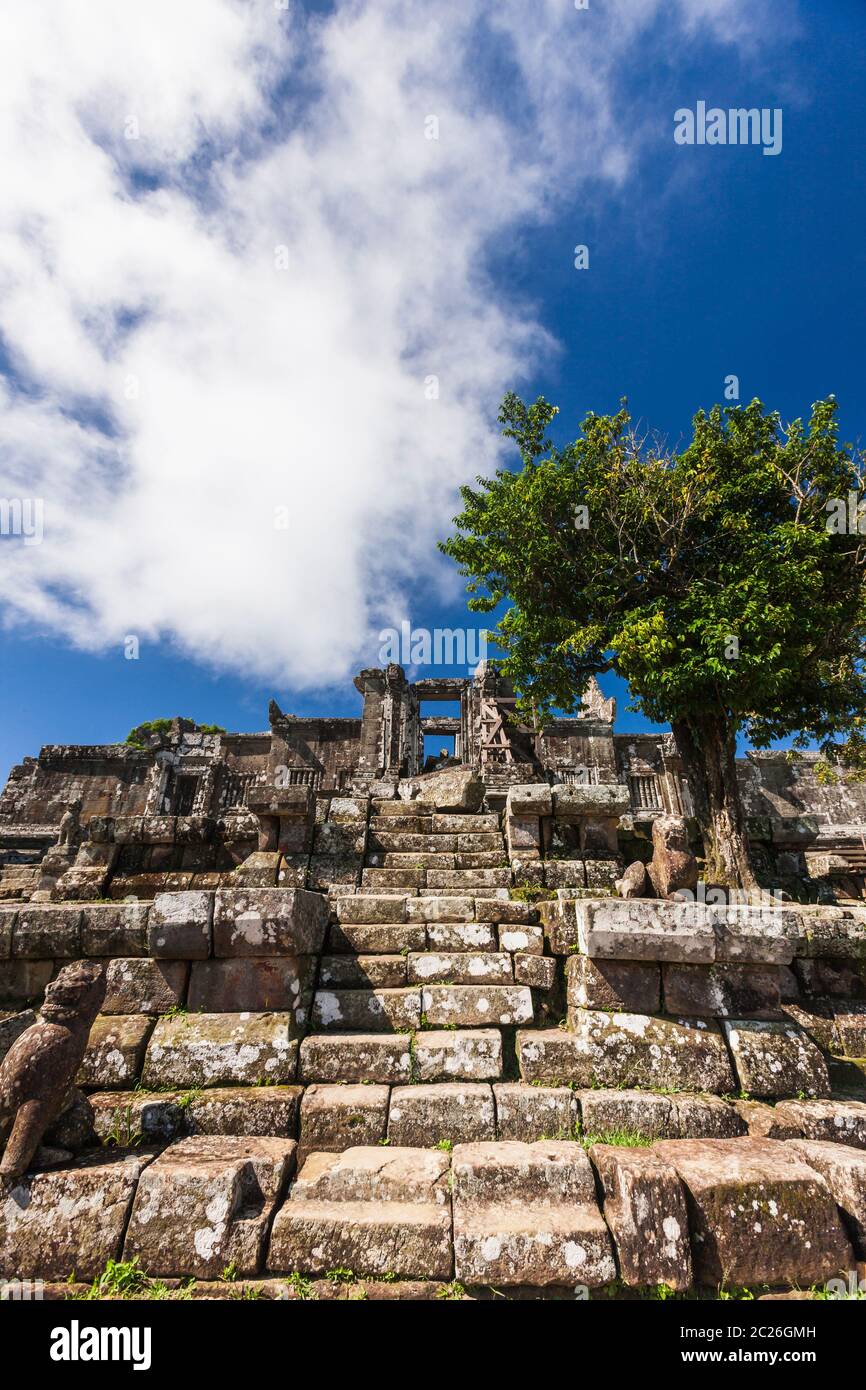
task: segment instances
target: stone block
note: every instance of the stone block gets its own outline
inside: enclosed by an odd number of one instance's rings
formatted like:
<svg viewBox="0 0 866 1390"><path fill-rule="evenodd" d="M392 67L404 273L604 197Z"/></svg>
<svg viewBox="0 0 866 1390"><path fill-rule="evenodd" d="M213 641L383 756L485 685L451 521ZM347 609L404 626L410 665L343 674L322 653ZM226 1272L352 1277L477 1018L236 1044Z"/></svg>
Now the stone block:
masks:
<svg viewBox="0 0 866 1390"><path fill-rule="evenodd" d="M430 867L427 876L427 887L438 889L446 888L466 891L481 887L491 888L508 887L511 882L511 870L506 868L470 869L439 869Z"/></svg>
<svg viewBox="0 0 866 1390"><path fill-rule="evenodd" d="M328 821L332 823L353 825L359 822L366 822L369 808L368 798L359 796L355 797L338 796L331 798L328 809Z"/></svg>
<svg viewBox="0 0 866 1390"><path fill-rule="evenodd" d="M556 982L556 961L554 957L547 957L536 954L515 954L513 958L514 964L514 977L517 984L526 985L546 992L552 989Z"/></svg>
<svg viewBox="0 0 866 1390"><path fill-rule="evenodd" d="M215 1013L165 1017L157 1022L146 1053L143 1084L150 1087L201 1087L289 1083L294 1081L299 1044L293 1038L294 1026L291 1015L286 1013Z"/></svg>
<svg viewBox="0 0 866 1390"><path fill-rule="evenodd" d="M799 958L811 958L816 957L852 960L866 960L866 915L858 908L847 909L831 906L798 905L796 916L798 929L794 945L794 954Z"/></svg>
<svg viewBox="0 0 866 1390"><path fill-rule="evenodd" d="M858 1261L866 1260L866 1153L842 1143L794 1140L785 1145L824 1178L836 1203L842 1214Z"/></svg>
<svg viewBox="0 0 866 1390"><path fill-rule="evenodd" d="M493 1025L505 1026L531 1022L534 1016L531 991L526 986L508 985L435 985L422 988L421 996L421 1012L428 1023L435 1026L453 1024L470 1027Z"/></svg>
<svg viewBox="0 0 866 1390"><path fill-rule="evenodd" d="M187 1113L180 1092L150 1093L134 1090L98 1092L92 1094L86 1099L94 1134L104 1144L122 1148L134 1146L142 1141L146 1144L164 1144L185 1133Z"/></svg>
<svg viewBox="0 0 866 1390"><path fill-rule="evenodd" d="M866 997L866 960L822 958L795 959L794 968L803 992L809 995L840 997L847 999L857 999Z"/></svg>
<svg viewBox="0 0 866 1390"><path fill-rule="evenodd" d="M657 1013L660 1007L660 979L659 966L654 963L638 961L620 961L584 956L573 956L566 961L567 1001L570 1009L592 1009L615 1010L645 1014Z"/></svg>
<svg viewBox="0 0 866 1390"><path fill-rule="evenodd" d="M767 906L725 905L711 905L706 908L716 939L716 959L723 962L774 964L789 964L793 958L800 928L798 911L773 903Z"/></svg>
<svg viewBox="0 0 866 1390"><path fill-rule="evenodd" d="M450 1278L452 1265L450 1204L448 1185L449 1156L435 1150L377 1147L353 1147L341 1153L313 1153L307 1160L275 1220L268 1259L269 1269L323 1273L334 1268L349 1268L371 1274L438 1279Z"/></svg>
<svg viewBox="0 0 866 1390"><path fill-rule="evenodd" d="M508 850L512 857L540 856L542 840L540 821L537 816L509 816L506 821L506 831ZM501 846L501 837L497 836L499 840Z"/></svg>
<svg viewBox="0 0 866 1390"><path fill-rule="evenodd" d="M300 1049L300 1080L305 1083L369 1082L390 1083L408 1082L413 1074L409 1034L372 1034L310 1035L302 1041Z"/></svg>
<svg viewBox="0 0 866 1390"><path fill-rule="evenodd" d="M707 910L696 906L640 899L578 900L574 905L580 951L590 957L623 960L670 961L708 965L715 960L716 940Z"/></svg>
<svg viewBox="0 0 866 1390"><path fill-rule="evenodd" d="M791 1132L772 1136L783 1138L794 1137L817 1141L829 1141L866 1150L866 1106L863 1102L835 1099L815 1099L811 1100L789 1099L780 1101L774 1108L775 1117Z"/></svg>
<svg viewBox="0 0 866 1390"><path fill-rule="evenodd" d="M191 1096L187 1111L187 1125L190 1133L197 1134L297 1137L298 1115L303 1088L299 1086L276 1085L272 1086L244 1086L212 1088Z"/></svg>
<svg viewBox="0 0 866 1390"><path fill-rule="evenodd" d="M133 957L112 959L108 962L106 992L102 1010L103 1014L157 1014L166 1012L184 1003L189 973L189 964L185 961L164 961Z"/></svg>
<svg viewBox="0 0 866 1390"><path fill-rule="evenodd" d="M360 956L340 955L323 956L320 961L319 974L319 984L321 988L339 989L364 988L400 988L406 986L408 979L406 955L385 955Z"/></svg>
<svg viewBox="0 0 866 1390"><path fill-rule="evenodd" d="M735 1065L740 1087L754 1096L797 1096L821 1097L830 1095L830 1084L826 1064L820 1051L804 1032L789 1021L781 1022L746 1020L733 1020L722 1023Z"/></svg>
<svg viewBox="0 0 866 1390"><path fill-rule="evenodd" d="M532 926L538 922L538 911L534 905L515 900L503 899L492 899L490 900L479 900L476 905L476 920L486 922L491 922L511 926Z"/></svg>
<svg viewBox="0 0 866 1390"><path fill-rule="evenodd" d="M669 1014L705 1017L730 1018L752 1013L771 1013L779 1010L781 999L779 965L720 963L705 966L673 963L665 963L662 967L665 1009Z"/></svg>
<svg viewBox="0 0 866 1390"><path fill-rule="evenodd" d="M147 955L147 924L150 904L137 902L120 902L109 904L88 904L83 910L81 929L81 948L83 956L98 957L143 957Z"/></svg>
<svg viewBox="0 0 866 1390"><path fill-rule="evenodd" d="M427 941L427 933L423 923L411 924L348 924L340 923L331 925L328 938L329 950L335 953L351 952L363 955L390 955L413 951L424 951Z"/></svg>
<svg viewBox="0 0 866 1390"><path fill-rule="evenodd" d="M446 1082L430 1085L397 1086L392 1089L388 1123L388 1139L393 1146L430 1146L446 1140L454 1143L495 1138L495 1114L492 1088L489 1084Z"/></svg>
<svg viewBox="0 0 866 1390"><path fill-rule="evenodd" d="M842 1053L847 1056L860 1058L866 1056L866 1004L851 1002L843 1004L840 1000L834 1012L836 1029L840 1042Z"/></svg>
<svg viewBox="0 0 866 1390"><path fill-rule="evenodd" d="M672 1097L639 1090L598 1088L577 1091L583 1134L598 1143L606 1143L611 1136L633 1136L637 1139L679 1138L679 1123Z"/></svg>
<svg viewBox="0 0 866 1390"><path fill-rule="evenodd" d="M0 961L0 1008L12 1003L17 1008L28 1002L39 1000L54 972L54 960L19 960Z"/></svg>
<svg viewBox="0 0 866 1390"><path fill-rule="evenodd" d="M462 1283L497 1286L601 1285L615 1278L615 1266L609 1233L596 1204L592 1169L579 1143L548 1141L528 1144L508 1141L493 1143L469 1143L457 1145L452 1156L455 1274Z"/></svg>
<svg viewBox="0 0 866 1390"><path fill-rule="evenodd" d="M549 889L554 890L560 888L586 888L586 876L584 864L582 859L551 859L544 862L544 883Z"/></svg>
<svg viewBox="0 0 866 1390"><path fill-rule="evenodd" d="M406 902L406 920L410 922L438 923L443 922L471 922L476 915L474 900L470 897L459 897L428 897L408 898Z"/></svg>
<svg viewBox="0 0 866 1390"><path fill-rule="evenodd" d="M603 1213L615 1243L620 1276L626 1285L639 1287L664 1284L675 1290L686 1290L691 1286L692 1267L685 1193L676 1170L653 1150L596 1144L590 1149L590 1157L599 1177L603 1192Z"/></svg>
<svg viewBox="0 0 866 1390"><path fill-rule="evenodd" d="M258 958L245 957L192 962L189 990L189 1008L191 1012L220 1013L260 1012L288 1010L294 1014L298 1028L304 1027L310 1005L315 963L314 956L265 956Z"/></svg>
<svg viewBox="0 0 866 1390"><path fill-rule="evenodd" d="M527 1142L555 1139L572 1139L579 1123L580 1112L577 1094L567 1087L547 1087L526 1085L519 1083L502 1083L493 1087L496 1112L497 1139Z"/></svg>
<svg viewBox="0 0 866 1390"><path fill-rule="evenodd" d="M154 1027L154 1019L143 1014L99 1015L91 1028L84 1057L76 1079L76 1085L109 1089L126 1089L133 1086L141 1074L147 1042Z"/></svg>
<svg viewBox="0 0 866 1390"><path fill-rule="evenodd" d="M411 983L422 983L445 982L453 984L483 983L496 984L513 984L514 974L511 954L488 951L440 953L427 951L419 953L410 953L408 960L408 978Z"/></svg>
<svg viewBox="0 0 866 1390"><path fill-rule="evenodd" d="M791 1152L789 1145L770 1140L741 1138L661 1141L654 1146L654 1153L674 1167L686 1188L695 1282L701 1285L796 1284L810 1286L851 1267L852 1253L834 1202L824 1179Z"/></svg>
<svg viewBox="0 0 866 1390"><path fill-rule="evenodd" d="M7 960L11 957L12 949L12 938L13 926L17 912L17 908L11 908L0 905L0 962Z"/></svg>
<svg viewBox="0 0 866 1390"><path fill-rule="evenodd" d="M446 1212L450 1206L450 1189L449 1182L451 1159L448 1153L430 1148L387 1146L353 1146L342 1152L323 1152L312 1154L300 1170L289 1197L292 1202L322 1201L338 1203L358 1202L429 1204Z"/></svg>
<svg viewBox="0 0 866 1390"><path fill-rule="evenodd" d="M265 888L220 890L216 895L213 930L215 957L302 956L319 952L323 947L328 915L327 903L321 895L301 889Z"/></svg>
<svg viewBox="0 0 866 1390"><path fill-rule="evenodd" d="M464 923L429 923L426 936L426 944L432 950L443 953L488 951L494 952L499 950L498 940L495 927L488 923L468 921ZM412 948L423 950L423 945L419 948Z"/></svg>
<svg viewBox="0 0 866 1390"><path fill-rule="evenodd" d="M36 1013L31 1008L12 1012L0 1011L0 1063L12 1045L14 1041L36 1021Z"/></svg>
<svg viewBox="0 0 866 1390"><path fill-rule="evenodd" d="M515 784L509 788L506 801L506 814L508 818L535 817L546 817L553 814L553 797L551 787L546 783Z"/></svg>
<svg viewBox="0 0 866 1390"><path fill-rule="evenodd" d="M417 988L379 990L317 990L313 1002L311 1022L315 1029L366 1032L412 1030L421 1025L421 991Z"/></svg>
<svg viewBox="0 0 866 1390"><path fill-rule="evenodd" d="M583 1087L592 1085L699 1090L722 1094L734 1090L734 1079L724 1042L717 1028L637 1014L575 1010L572 1032L556 1029L518 1032L518 1052L523 1080L555 1084L571 1081Z"/></svg>
<svg viewBox="0 0 866 1390"><path fill-rule="evenodd" d="M272 1212L294 1164L295 1142L287 1138L195 1135L171 1145L141 1175L124 1244L124 1259L138 1258L142 1267L152 1274L217 1279L228 1264L234 1266L240 1276L254 1275L260 1268Z"/></svg>
<svg viewBox="0 0 866 1390"><path fill-rule="evenodd" d="M211 950L211 925L214 906L214 893L199 891L158 893L152 904L148 921L148 954L153 957L193 960L208 958Z"/></svg>
<svg viewBox="0 0 866 1390"><path fill-rule="evenodd" d="M407 920L406 895L384 895L368 896L352 895L340 898L337 904L337 916L340 923L361 924L371 924L402 923Z"/></svg>
<svg viewBox="0 0 866 1390"><path fill-rule="evenodd" d="M747 1133L747 1125L735 1106L717 1096L676 1093L671 1098L676 1118L679 1138L732 1138Z"/></svg>
<svg viewBox="0 0 866 1390"><path fill-rule="evenodd" d="M782 1013L809 1036L818 1047L827 1053L838 1054L843 1050L837 1027L834 1001L825 999L809 998L800 1002L788 1003L782 1006Z"/></svg>
<svg viewBox="0 0 866 1390"><path fill-rule="evenodd" d="M506 952L519 952L525 954L531 954L542 955L544 950L544 935L543 928L539 925L518 925L500 924L498 928L499 950Z"/></svg>
<svg viewBox="0 0 866 1390"><path fill-rule="evenodd" d="M376 1145L386 1137L389 1094L388 1085L313 1085L306 1088L301 1105L299 1163L312 1151L341 1151L359 1145Z"/></svg>
<svg viewBox="0 0 866 1390"><path fill-rule="evenodd" d="M324 823L316 826L313 841L313 856L354 857L363 856L366 844L366 826L362 823L360 827L351 823ZM377 844L376 836L371 836L371 844Z"/></svg>
<svg viewBox="0 0 866 1390"><path fill-rule="evenodd" d="M320 892L325 892L335 885L356 885L360 878L363 861L360 855L325 855L315 854L310 857L305 879L299 875L292 886L298 889L306 888Z"/></svg>
<svg viewBox="0 0 866 1390"><path fill-rule="evenodd" d="M745 1125L750 1138L783 1139L802 1137L802 1131L798 1121L785 1113L783 1106L777 1106L764 1102L739 1099L734 1102L734 1107Z"/></svg>
<svg viewBox="0 0 866 1390"><path fill-rule="evenodd" d="M578 784L558 785L553 788L553 810L557 819L567 820L589 816L619 818L630 810L630 796L627 786L614 782L594 784Z"/></svg>
<svg viewBox="0 0 866 1390"><path fill-rule="evenodd" d="M102 1153L82 1158L63 1168L26 1174L0 1194L0 1277L11 1279L33 1278L64 1281L74 1272L79 1281L91 1280L101 1273L109 1260L120 1258L124 1232L139 1176L153 1156L140 1150L134 1153Z"/></svg>
<svg viewBox="0 0 866 1390"><path fill-rule="evenodd" d="M77 907L61 907L21 904L15 919L12 934L12 957L20 959L73 959L81 956L81 932L82 910Z"/></svg>
<svg viewBox="0 0 866 1390"><path fill-rule="evenodd" d="M495 1080L502 1075L503 1061L502 1035L497 1028L468 1030L425 1030L415 1035L413 1052L414 1064L414 1079L419 1082L467 1081L476 1082Z"/></svg>

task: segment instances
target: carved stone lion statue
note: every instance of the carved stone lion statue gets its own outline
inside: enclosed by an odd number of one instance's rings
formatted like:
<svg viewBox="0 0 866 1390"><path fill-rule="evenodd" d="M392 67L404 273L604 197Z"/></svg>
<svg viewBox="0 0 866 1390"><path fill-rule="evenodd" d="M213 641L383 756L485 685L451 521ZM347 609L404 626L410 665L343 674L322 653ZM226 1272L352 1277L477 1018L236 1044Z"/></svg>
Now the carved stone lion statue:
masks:
<svg viewBox="0 0 866 1390"><path fill-rule="evenodd" d="M0 1180L16 1179L28 1170L46 1129L64 1109L83 1058L91 1026L102 1005L106 987L105 967L95 961L77 961L65 966L47 988L39 1020L17 1038L0 1065L0 1150L6 1144L0 1167Z"/></svg>

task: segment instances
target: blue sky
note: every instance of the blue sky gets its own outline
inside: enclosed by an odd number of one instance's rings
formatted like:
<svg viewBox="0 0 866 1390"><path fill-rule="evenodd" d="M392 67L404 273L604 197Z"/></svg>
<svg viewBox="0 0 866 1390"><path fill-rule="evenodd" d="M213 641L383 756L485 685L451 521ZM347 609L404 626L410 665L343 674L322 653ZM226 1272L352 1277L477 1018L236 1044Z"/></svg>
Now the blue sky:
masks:
<svg viewBox="0 0 866 1390"><path fill-rule="evenodd" d="M564 441L588 410L610 411L625 394L635 415L677 442L695 410L721 399L726 375L736 373L743 402L757 396L790 419L835 391L845 439L864 436L866 16L859 0L760 7L708 1L664 7L629 38L615 22L630 6L596 4L573 19L556 0L541 6L530 35L506 25L493 35L468 1L444 30L407 0L368 7L309 6L279 38L228 0L225 31L178 33L164 73L123 68L137 35L115 32L76 89L39 45L55 25L26 35L45 88L44 137L58 144L51 122L75 111L81 137L62 153L77 183L32 194L33 166L12 182L17 244L0 286L0 496L46 496L46 540L23 556L16 538L0 539L0 774L45 743L118 741L140 720L179 713L241 731L263 728L271 694L291 713L357 714L349 671L379 662L377 632L404 617L415 627L477 626L434 546L457 507L456 485L496 465L496 400L512 385L528 398L541 393L561 407L556 433ZM711 105L783 108L783 152L772 158L753 147L676 147L672 113L701 99ZM261 279L261 245L289 247L291 287L278 314ZM404 384L407 362L418 380L440 373L445 409L426 417ZM440 108L443 128L436 149L402 150L403 131ZM55 227L56 258L42 284L26 260L39 236L32 226ZM181 95L187 43L200 47L214 75ZM122 410L110 397L118 365L145 383L135 405ZM286 504L285 535L255 535L257 497L264 513ZM138 100L146 139L123 146L115 129ZM601 683L620 698L619 731L646 727L614 678ZM576 51L556 68L560 24L595 24L594 37L567 30ZM370 56L396 83L384 106ZM10 141L24 108L0 104ZM590 269L573 269L575 244L590 246ZM139 634L140 659L124 659L123 637ZM91 267L87 247L106 236Z"/></svg>

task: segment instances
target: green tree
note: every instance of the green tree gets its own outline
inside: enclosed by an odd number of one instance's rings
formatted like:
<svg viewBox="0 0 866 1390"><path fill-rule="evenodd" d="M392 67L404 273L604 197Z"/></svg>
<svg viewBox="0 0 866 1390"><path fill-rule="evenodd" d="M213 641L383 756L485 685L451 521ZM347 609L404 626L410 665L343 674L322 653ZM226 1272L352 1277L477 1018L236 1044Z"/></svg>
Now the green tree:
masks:
<svg viewBox="0 0 866 1390"><path fill-rule="evenodd" d="M490 613L507 605L492 635L505 654L503 668L513 679L524 708L545 719L554 708L573 712L590 676L612 669L628 681L636 710L672 726L704 837L708 872L718 882L754 886L735 768L736 738L742 730L757 748L793 733L800 748L813 738L832 748L837 737L861 726L866 710L861 662L866 618L866 538L851 521L850 493L859 494L863 483L862 455L838 442L835 399L816 402L806 428L799 419L786 427L759 402L696 414L690 444L674 454L650 436L637 436L625 405L616 415L588 414L575 441L560 449L546 436L557 409L540 397L530 407L509 392L499 413L504 434L517 443L523 465L461 489L463 509L442 548L467 576L471 610Z"/></svg>

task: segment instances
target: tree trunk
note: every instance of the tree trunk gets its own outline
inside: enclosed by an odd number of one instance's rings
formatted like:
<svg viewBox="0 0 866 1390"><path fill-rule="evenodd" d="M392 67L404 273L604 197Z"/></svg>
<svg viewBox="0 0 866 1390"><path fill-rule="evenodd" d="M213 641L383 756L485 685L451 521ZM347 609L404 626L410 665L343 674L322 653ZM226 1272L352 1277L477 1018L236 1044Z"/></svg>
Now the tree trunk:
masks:
<svg viewBox="0 0 866 1390"><path fill-rule="evenodd" d="M700 715L693 718L673 721L672 727L677 747L684 764L696 814L702 829L705 847L707 880L727 886L757 889L758 884L750 861L744 814L736 774L736 729L724 715Z"/></svg>

